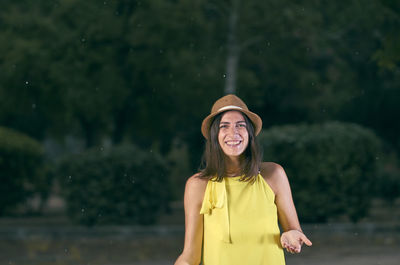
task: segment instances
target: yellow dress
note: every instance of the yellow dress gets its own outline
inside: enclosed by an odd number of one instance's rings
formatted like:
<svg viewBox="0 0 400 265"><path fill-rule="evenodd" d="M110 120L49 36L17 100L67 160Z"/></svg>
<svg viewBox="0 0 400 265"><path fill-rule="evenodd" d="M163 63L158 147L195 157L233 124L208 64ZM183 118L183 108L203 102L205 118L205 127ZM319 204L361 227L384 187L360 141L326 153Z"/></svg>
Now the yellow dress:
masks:
<svg viewBox="0 0 400 265"><path fill-rule="evenodd" d="M211 180L208 181L200 213L204 215L204 230L202 264L205 265L285 265L284 253L280 243L280 232L278 224L277 209L274 200L275 196L272 190L259 173L254 184L247 182L239 181L240 177L224 178L222 182L218 182Z"/></svg>

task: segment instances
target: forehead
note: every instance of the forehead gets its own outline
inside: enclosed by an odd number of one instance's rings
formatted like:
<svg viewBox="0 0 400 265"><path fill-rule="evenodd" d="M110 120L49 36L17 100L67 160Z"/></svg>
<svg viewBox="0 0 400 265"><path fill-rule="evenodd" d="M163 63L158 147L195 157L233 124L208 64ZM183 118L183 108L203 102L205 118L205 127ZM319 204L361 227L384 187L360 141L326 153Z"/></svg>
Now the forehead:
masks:
<svg viewBox="0 0 400 265"><path fill-rule="evenodd" d="M221 118L221 122L232 122L245 121L243 114L239 111L231 110L233 111L228 111L223 114Z"/></svg>

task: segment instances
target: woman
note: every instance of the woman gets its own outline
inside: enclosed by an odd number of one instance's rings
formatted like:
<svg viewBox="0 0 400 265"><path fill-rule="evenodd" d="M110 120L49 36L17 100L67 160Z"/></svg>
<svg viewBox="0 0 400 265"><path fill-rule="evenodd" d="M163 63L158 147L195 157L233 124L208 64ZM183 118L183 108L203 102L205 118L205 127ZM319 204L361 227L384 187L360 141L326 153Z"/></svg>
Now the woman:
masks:
<svg viewBox="0 0 400 265"><path fill-rule="evenodd" d="M211 114L203 120L201 131L207 141L204 156L205 167L202 171L189 178L186 184L184 199L185 217L185 238L184 249L174 265L197 265L201 263L205 265L281 265L285 264L282 247L291 253L299 253L303 243L311 247L311 242L302 232L294 205L288 180L284 170L280 165L270 162L261 163L261 153L255 138L262 129L262 121L258 115L250 111L242 100L234 95L227 95L216 101L212 107ZM278 220L284 232L280 234Z"/></svg>

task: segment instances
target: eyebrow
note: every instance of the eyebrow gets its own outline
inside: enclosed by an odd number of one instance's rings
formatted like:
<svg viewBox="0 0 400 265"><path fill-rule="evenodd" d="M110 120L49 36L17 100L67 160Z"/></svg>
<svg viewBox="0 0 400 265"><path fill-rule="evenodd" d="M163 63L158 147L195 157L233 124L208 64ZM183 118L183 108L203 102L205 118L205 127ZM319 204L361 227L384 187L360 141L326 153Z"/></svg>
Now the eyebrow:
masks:
<svg viewBox="0 0 400 265"><path fill-rule="evenodd" d="M225 121L221 121L220 124L230 124L230 122ZM238 121L235 123L247 123L243 120L242 121Z"/></svg>

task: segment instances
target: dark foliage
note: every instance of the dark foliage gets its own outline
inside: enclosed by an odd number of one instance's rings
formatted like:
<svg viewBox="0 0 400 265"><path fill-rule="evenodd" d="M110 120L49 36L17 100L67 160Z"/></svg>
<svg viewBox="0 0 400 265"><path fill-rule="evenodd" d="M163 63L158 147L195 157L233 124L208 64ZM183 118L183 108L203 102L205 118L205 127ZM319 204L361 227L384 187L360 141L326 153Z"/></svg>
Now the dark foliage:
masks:
<svg viewBox="0 0 400 265"><path fill-rule="evenodd" d="M38 142L24 134L0 126L0 179L1 183L0 188L0 215L15 213L16 208L19 204L23 203L30 197L38 193L44 202L49 192L51 182L45 169L43 162L43 148Z"/></svg>
<svg viewBox="0 0 400 265"><path fill-rule="evenodd" d="M120 224L129 223L150 224L155 222L160 214L167 209L170 197L170 187L165 163L155 151L146 152L134 146L120 146L105 150L99 149L92 149L86 152L66 158L57 166L57 173L59 177L66 202L68 215L76 222L87 225L102 224Z"/></svg>
<svg viewBox="0 0 400 265"><path fill-rule="evenodd" d="M201 158L204 144L199 128L202 120L209 112L213 102L224 93L229 57L228 35L235 33L238 48L237 83L236 93L248 104L249 108L263 118L265 127L303 122L318 123L334 120L359 124L370 128L385 141L396 155L382 175L379 194L392 198L398 193L396 181L399 177L399 164L400 143L399 139L400 127L398 120L400 93L400 4L395 0L361 1L299 1L273 0L267 1L241 0L236 28L232 30L228 22L234 13L231 0L189 0L171 1L157 0L107 1L87 0L21 1L2 1L0 14L0 125L25 133L42 142L55 141L62 146L71 137L82 143L83 149L98 146L105 140L116 146L126 141L144 148L157 147L164 154L169 155L175 199L182 197L185 179L195 171ZM46 152L54 154L70 153L66 144L59 152ZM186 149L178 150L176 144L177 139Z"/></svg>
<svg viewBox="0 0 400 265"><path fill-rule="evenodd" d="M301 220L308 222L325 222L331 217L346 216L355 222L366 215L372 196L373 186L377 176L377 166L376 159L380 151L380 141L371 131L354 124L348 124L336 122L330 122L320 125L295 125L275 127L263 132L259 140L264 148L264 156L267 161L274 161L280 164L285 168L291 184L294 200Z"/></svg>

